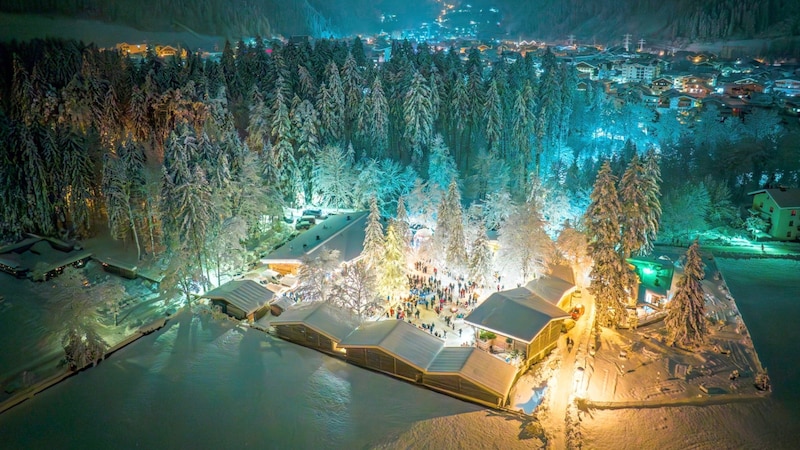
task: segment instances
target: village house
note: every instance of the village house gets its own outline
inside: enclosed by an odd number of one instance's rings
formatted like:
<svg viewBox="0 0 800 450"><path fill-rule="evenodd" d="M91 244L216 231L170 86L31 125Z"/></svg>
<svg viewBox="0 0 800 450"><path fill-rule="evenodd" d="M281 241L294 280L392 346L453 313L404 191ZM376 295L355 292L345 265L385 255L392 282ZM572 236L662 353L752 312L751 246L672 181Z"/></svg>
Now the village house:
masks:
<svg viewBox="0 0 800 450"><path fill-rule="evenodd" d="M653 59L648 60L638 59L637 60L625 61L614 68L620 71L621 80L623 83L634 82L642 82L648 84L660 75L660 66L657 60Z"/></svg>
<svg viewBox="0 0 800 450"><path fill-rule="evenodd" d="M123 42L116 44L115 48L124 56L144 56L147 51L147 44L144 43L140 44L131 44Z"/></svg>
<svg viewBox="0 0 800 450"><path fill-rule="evenodd" d="M787 97L793 97L800 96L800 77L796 78L782 78L772 81L770 91L775 94Z"/></svg>
<svg viewBox="0 0 800 450"><path fill-rule="evenodd" d="M800 189L794 188L778 187L780 188L764 189L748 193L754 198L751 213L758 215L768 222L767 233L776 240L797 240L800 235L800 221L798 221L798 210L800 210Z"/></svg>
<svg viewBox="0 0 800 450"><path fill-rule="evenodd" d="M756 76L750 75L736 75L728 77L720 77L717 81L717 92L728 96L741 98L749 96L754 93L760 93L764 92L765 88L764 82Z"/></svg>
<svg viewBox="0 0 800 450"><path fill-rule="evenodd" d="M660 76L652 81L649 86L652 92L658 95L673 88L674 87L674 83L673 79L667 76Z"/></svg>

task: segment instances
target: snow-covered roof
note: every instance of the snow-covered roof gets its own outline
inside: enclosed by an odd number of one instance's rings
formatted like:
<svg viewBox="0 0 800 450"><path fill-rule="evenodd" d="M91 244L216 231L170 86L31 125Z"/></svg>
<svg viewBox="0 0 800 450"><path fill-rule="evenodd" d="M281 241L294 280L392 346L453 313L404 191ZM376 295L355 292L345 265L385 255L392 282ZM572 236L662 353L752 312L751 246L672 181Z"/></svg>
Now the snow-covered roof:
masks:
<svg viewBox="0 0 800 450"><path fill-rule="evenodd" d="M566 312L545 300L525 287L497 292L491 295L479 306L465 318L466 322L479 328L491 331L529 343L545 328L550 321L570 317Z"/></svg>
<svg viewBox="0 0 800 450"><path fill-rule="evenodd" d="M358 324L348 312L324 302L315 302L295 308L288 309L279 316L271 321L271 325L278 325L301 324L309 327L325 335L338 342L346 337L355 330Z"/></svg>
<svg viewBox="0 0 800 450"><path fill-rule="evenodd" d="M513 366L483 351L473 347L444 347L436 356L426 371L430 374L457 374L472 382L485 387L503 396L507 395L515 380L517 369Z"/></svg>
<svg viewBox="0 0 800 450"><path fill-rule="evenodd" d="M755 195L761 193L767 193L776 203L781 209L792 208L800 208L800 189L778 188L774 188L772 189L762 189L748 193L748 195Z"/></svg>
<svg viewBox="0 0 800 450"><path fill-rule="evenodd" d="M207 299L224 301L242 310L248 315L267 305L269 301L273 296L273 292L256 282L251 280L234 280L226 283L200 296Z"/></svg>
<svg viewBox="0 0 800 450"><path fill-rule="evenodd" d="M426 370L434 359L444 346L443 341L409 323L399 320L385 320L381 321L365 323L340 342L340 347L372 347L379 348L389 353L422 371Z"/></svg>
<svg viewBox="0 0 800 450"><path fill-rule="evenodd" d="M263 258L261 262L267 264L299 264L305 255L314 258L323 247L332 250L338 250L340 261L351 261L357 258L362 252L368 211L352 212L332 215L301 234Z"/></svg>
<svg viewBox="0 0 800 450"><path fill-rule="evenodd" d="M552 304L557 306L562 297L575 288L574 283L565 280L555 274L546 275L526 283L525 288Z"/></svg>

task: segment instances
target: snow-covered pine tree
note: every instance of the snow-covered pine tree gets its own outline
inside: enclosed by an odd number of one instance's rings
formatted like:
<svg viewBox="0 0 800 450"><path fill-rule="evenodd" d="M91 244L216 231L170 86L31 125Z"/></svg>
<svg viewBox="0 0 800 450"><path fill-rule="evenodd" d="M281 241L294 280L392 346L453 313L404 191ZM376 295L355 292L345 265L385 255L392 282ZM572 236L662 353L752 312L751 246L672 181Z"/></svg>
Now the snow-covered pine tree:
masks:
<svg viewBox="0 0 800 450"><path fill-rule="evenodd" d="M644 160L644 178L643 187L648 205L647 208L648 216L646 222L647 227L645 244L642 249L642 254L648 254L652 251L654 243L658 235L662 212L661 205L661 174L658 155L652 147L647 153Z"/></svg>
<svg viewBox="0 0 800 450"><path fill-rule="evenodd" d="M368 269L375 270L379 268L385 252L385 239L381 222L381 218L377 203L377 199L373 196L370 200L369 214L367 220L365 231L365 238L362 252L363 258Z"/></svg>
<svg viewBox="0 0 800 450"><path fill-rule="evenodd" d="M397 204L397 212L394 220L397 226L403 241L405 248L409 248L411 241L411 237L410 224L407 211L405 205L405 201L403 196L399 196Z"/></svg>
<svg viewBox="0 0 800 450"><path fill-rule="evenodd" d="M387 229L385 244L385 252L380 263L378 286L379 293L383 296L392 297L403 295L407 295L408 291L407 265L404 246L400 235L394 223L390 223Z"/></svg>
<svg viewBox="0 0 800 450"><path fill-rule="evenodd" d="M429 86L423 75L416 71L414 71L410 85L405 95L403 103L403 114L405 126L405 137L407 144L407 148L412 161L419 163L423 155L423 148L427 145L432 133L433 122L432 109Z"/></svg>
<svg viewBox="0 0 800 450"><path fill-rule="evenodd" d="M327 146L321 151L316 159L312 176L315 191L320 197L323 204L333 208L339 209L351 206L353 202L353 187L355 176L353 169L353 158L352 147L347 151L343 150L338 146Z"/></svg>
<svg viewBox="0 0 800 450"><path fill-rule="evenodd" d="M634 149L634 153L619 183L620 206L622 210L621 218L621 253L627 258L635 254L643 254L647 243L650 227L649 221L651 217L649 209L649 202L646 197L647 193L644 189L645 177L645 168Z"/></svg>
<svg viewBox="0 0 800 450"><path fill-rule="evenodd" d="M516 281L524 283L545 273L554 251L554 244L545 231L545 222L542 218L535 200L532 197L530 201L516 206L502 226L499 233L499 243L500 247L498 259Z"/></svg>
<svg viewBox="0 0 800 450"><path fill-rule="evenodd" d="M594 262L590 275L591 283L588 290L595 296L596 316L595 328L602 326L615 327L625 319L627 302L629 294L627 290L631 285L630 278L632 273L629 269L625 260L617 251L620 240L620 220L621 208L616 187L616 179L613 175L609 161L605 161L599 171L590 197L591 201L584 218L590 255Z"/></svg>
<svg viewBox="0 0 800 450"><path fill-rule="evenodd" d="M461 195L456 181L452 180L449 185L447 194L444 201L447 203L447 215L445 219L447 223L448 237L446 241L446 263L448 268L457 272L464 271L468 266L464 228L464 224L463 209L461 203Z"/></svg>
<svg viewBox="0 0 800 450"><path fill-rule="evenodd" d="M674 345L689 348L702 344L708 332L705 314L705 300L702 286L700 282L704 277L704 265L699 253L699 245L696 240L687 250L683 276L677 283L677 287L674 295L667 306L667 315L665 319L665 325L669 334L669 340Z"/></svg>
<svg viewBox="0 0 800 450"><path fill-rule="evenodd" d="M469 263L469 278L480 285L488 283L491 278L493 271L493 254L488 241L485 227L481 226L476 239L473 243Z"/></svg>

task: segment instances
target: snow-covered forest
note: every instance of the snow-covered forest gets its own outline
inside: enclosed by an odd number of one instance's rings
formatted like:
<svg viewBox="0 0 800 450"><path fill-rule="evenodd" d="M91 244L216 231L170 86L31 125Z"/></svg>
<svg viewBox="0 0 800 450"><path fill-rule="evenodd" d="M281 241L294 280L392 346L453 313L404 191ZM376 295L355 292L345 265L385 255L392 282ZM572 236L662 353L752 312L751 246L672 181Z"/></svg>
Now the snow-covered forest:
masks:
<svg viewBox="0 0 800 450"><path fill-rule="evenodd" d="M366 58L364 44L357 38L352 41L318 40L313 44L227 44L219 62L192 54L186 59L159 59L152 53L140 61L72 41L49 40L0 45L0 193L2 213L0 232L7 240L26 232L82 238L98 232L97 224L107 223L114 237L134 241L141 254L158 254L166 249L187 255L184 259L212 261L233 258L225 249L270 235L282 224L283 208L310 204L332 208L367 208L373 196L383 216L394 216L399 198L403 196L410 221L434 225L440 204L454 181L467 221L477 218L497 230L507 220L540 222L551 238L567 220L579 226L601 165L608 160L611 175L619 179L636 153L658 153L663 181L661 236L675 236L720 226L742 227L740 209L748 191L769 182L797 185L800 162L797 130L786 130L775 110L757 110L743 119L722 120L712 106L693 116L654 112L631 98L618 107L594 84L578 92L575 71L548 51L509 63L502 60L488 64L474 48L463 62L456 51L435 51L425 45L394 41L391 60L376 67ZM464 237L470 243L481 237L475 229ZM528 271L536 272L536 261L525 262Z"/></svg>

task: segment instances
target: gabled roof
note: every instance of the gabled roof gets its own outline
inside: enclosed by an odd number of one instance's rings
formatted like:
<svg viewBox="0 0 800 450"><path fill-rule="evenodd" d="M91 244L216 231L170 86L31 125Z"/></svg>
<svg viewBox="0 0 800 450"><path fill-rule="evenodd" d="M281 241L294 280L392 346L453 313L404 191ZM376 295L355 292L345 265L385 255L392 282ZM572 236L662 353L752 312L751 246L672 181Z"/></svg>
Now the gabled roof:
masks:
<svg viewBox="0 0 800 450"><path fill-rule="evenodd" d="M288 309L279 316L270 321L271 325L283 325L298 324L305 325L321 333L338 342L345 338L357 327L357 323L348 312L324 302L313 302L315 303L303 305L297 308Z"/></svg>
<svg viewBox="0 0 800 450"><path fill-rule="evenodd" d="M202 295L201 297L213 300L221 300L235 306L243 311L248 315L267 305L269 301L274 295L271 291L253 280L234 280L226 283Z"/></svg>
<svg viewBox="0 0 800 450"><path fill-rule="evenodd" d="M792 208L800 208L800 189L794 188L795 189L785 188L776 188L772 189L762 189L748 193L748 195L755 195L761 193L766 193L772 197L772 198L781 209Z"/></svg>
<svg viewBox="0 0 800 450"><path fill-rule="evenodd" d="M555 306L524 287L494 293L465 318L466 322L483 329L488 330L529 343L545 328L551 320L570 317L566 312Z"/></svg>
<svg viewBox="0 0 800 450"><path fill-rule="evenodd" d="M442 349L427 369L428 374L457 374L472 382L485 387L505 397L513 385L517 370L515 367L483 351L473 347L447 347Z"/></svg>
<svg viewBox="0 0 800 450"><path fill-rule="evenodd" d="M552 275L547 275L535 280L528 282L524 287L552 305L556 305L566 293L575 288L574 284Z"/></svg>
<svg viewBox="0 0 800 450"><path fill-rule="evenodd" d="M340 342L340 347L378 347L422 371L426 370L439 352L444 348L443 341L409 323L399 320L383 320L363 324Z"/></svg>
<svg viewBox="0 0 800 450"><path fill-rule="evenodd" d="M330 250L338 250L340 261L351 261L357 258L361 253L365 236L366 221L369 211L359 211L332 215L296 237L260 260L264 263L269 264L284 263L299 264L303 257L307 255L312 258L324 247Z"/></svg>

